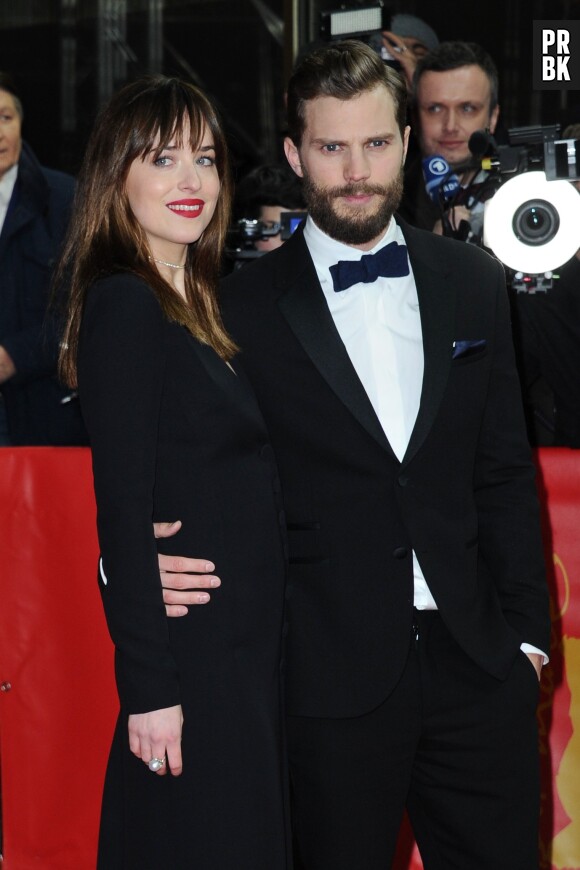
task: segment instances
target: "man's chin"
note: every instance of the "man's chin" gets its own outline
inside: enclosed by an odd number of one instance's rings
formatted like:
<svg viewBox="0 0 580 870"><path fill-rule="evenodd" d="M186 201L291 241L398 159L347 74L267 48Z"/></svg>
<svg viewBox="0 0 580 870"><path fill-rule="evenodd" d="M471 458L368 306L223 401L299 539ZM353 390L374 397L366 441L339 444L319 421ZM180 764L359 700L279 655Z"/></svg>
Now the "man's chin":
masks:
<svg viewBox="0 0 580 870"><path fill-rule="evenodd" d="M449 152L442 151L440 155L446 160L452 170L456 170L458 168L463 167L473 159L473 158L470 152L466 152L464 155L456 152L449 153Z"/></svg>
<svg viewBox="0 0 580 870"><path fill-rule="evenodd" d="M334 202L331 207L334 215L342 220L355 221L364 221L375 218L380 213L382 202L377 203L374 198L366 204L349 203L348 201L340 200Z"/></svg>

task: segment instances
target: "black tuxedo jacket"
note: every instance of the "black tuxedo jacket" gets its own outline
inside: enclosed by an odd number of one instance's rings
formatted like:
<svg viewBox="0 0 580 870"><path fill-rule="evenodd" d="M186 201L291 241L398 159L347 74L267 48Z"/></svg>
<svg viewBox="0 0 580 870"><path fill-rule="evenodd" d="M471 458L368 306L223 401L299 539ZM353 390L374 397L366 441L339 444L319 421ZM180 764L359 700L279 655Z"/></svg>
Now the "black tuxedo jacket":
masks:
<svg viewBox="0 0 580 870"><path fill-rule="evenodd" d="M515 369L503 268L483 251L402 224L417 286L423 335L425 367L419 414L402 463L394 455L332 320L300 229L284 246L229 277L224 283L224 321L241 348L241 359L255 389L277 454L286 512L290 552L286 667L289 712L297 715L347 717L370 711L389 695L404 667L411 635L413 595L412 549L416 554L445 623L463 649L489 674L505 679L523 641L549 649L549 615L533 468L524 428L519 385Z"/></svg>

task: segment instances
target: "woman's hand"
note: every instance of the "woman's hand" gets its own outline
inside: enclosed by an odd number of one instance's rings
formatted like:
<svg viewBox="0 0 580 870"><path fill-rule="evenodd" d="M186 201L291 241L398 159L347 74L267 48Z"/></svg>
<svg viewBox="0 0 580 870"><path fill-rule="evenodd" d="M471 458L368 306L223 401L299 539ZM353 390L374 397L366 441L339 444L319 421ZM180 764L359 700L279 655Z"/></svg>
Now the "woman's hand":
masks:
<svg viewBox="0 0 580 870"><path fill-rule="evenodd" d="M409 50L402 39L398 36L390 31L382 31L382 38L383 44L391 56L399 62L401 66L401 72L406 81L408 93L411 93L412 89L414 72L417 65L417 58L412 51Z"/></svg>
<svg viewBox="0 0 580 870"><path fill-rule="evenodd" d="M183 718L181 704L171 707L140 714L131 714L128 719L129 743L131 751L147 765L152 758L166 760L157 773L159 775L165 775L168 766L173 776L179 776L182 772L181 737Z"/></svg>

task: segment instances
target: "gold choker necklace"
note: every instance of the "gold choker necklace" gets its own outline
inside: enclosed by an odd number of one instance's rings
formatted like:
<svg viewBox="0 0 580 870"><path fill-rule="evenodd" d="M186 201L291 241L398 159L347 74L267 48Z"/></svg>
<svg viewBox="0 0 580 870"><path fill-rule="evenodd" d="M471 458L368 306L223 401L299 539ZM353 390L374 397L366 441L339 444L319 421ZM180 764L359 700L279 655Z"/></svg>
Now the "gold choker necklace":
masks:
<svg viewBox="0 0 580 870"><path fill-rule="evenodd" d="M149 260L162 265L169 267L173 269L185 269L185 264L182 265L173 263L152 257L148 257Z"/></svg>

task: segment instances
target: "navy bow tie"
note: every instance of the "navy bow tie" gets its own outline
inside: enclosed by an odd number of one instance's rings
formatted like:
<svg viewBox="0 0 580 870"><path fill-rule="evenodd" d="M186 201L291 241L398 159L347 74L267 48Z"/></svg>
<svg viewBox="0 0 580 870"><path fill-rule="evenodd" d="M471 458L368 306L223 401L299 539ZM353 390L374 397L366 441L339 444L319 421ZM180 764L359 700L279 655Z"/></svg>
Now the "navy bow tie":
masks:
<svg viewBox="0 0 580 870"><path fill-rule="evenodd" d="M409 268L407 250L406 246L393 242L380 249L377 253L363 255L359 261L340 261L329 268L333 281L334 291L339 292L347 289L351 286L358 283L372 283L379 277L401 277L409 274Z"/></svg>

